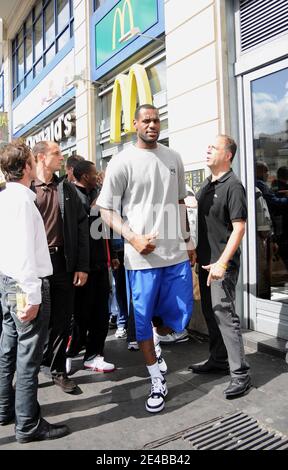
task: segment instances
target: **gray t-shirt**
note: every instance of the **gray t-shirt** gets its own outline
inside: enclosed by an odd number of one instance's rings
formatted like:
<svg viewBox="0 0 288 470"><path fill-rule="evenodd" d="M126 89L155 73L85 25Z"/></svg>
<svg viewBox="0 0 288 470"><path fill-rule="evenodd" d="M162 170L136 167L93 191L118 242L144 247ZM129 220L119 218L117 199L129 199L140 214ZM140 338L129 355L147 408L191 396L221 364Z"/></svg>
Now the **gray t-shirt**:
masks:
<svg viewBox="0 0 288 470"><path fill-rule="evenodd" d="M154 251L148 255L141 255L125 240L125 256L124 260L126 269L130 270L147 269L175 265L188 259L186 245L183 241L180 222L179 200L185 198L186 194L183 163L179 154L161 144L157 144L157 148L149 150L136 148L133 144L121 152L109 162L101 192L97 201L98 206L118 212L134 233L143 235L153 233L158 235L155 241L156 247Z"/></svg>

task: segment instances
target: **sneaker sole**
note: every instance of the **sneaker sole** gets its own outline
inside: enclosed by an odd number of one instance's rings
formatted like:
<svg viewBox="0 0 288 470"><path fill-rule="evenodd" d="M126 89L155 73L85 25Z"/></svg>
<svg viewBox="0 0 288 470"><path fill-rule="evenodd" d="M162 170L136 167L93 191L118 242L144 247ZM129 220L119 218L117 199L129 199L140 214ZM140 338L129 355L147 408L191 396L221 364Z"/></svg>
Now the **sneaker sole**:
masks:
<svg viewBox="0 0 288 470"><path fill-rule="evenodd" d="M173 344L178 343L185 342L189 340L189 336L188 335L187 337L180 339L172 341L168 341L162 340L159 342L162 344Z"/></svg>
<svg viewBox="0 0 288 470"><path fill-rule="evenodd" d="M84 366L84 369L89 370L93 370L91 371L98 372L107 373L112 372L116 370L116 368L108 370L98 369L100 368L95 368L87 366Z"/></svg>
<svg viewBox="0 0 288 470"><path fill-rule="evenodd" d="M165 400L163 400L163 403L157 408L149 408L149 406L148 406L146 401L145 406L145 407L147 411L151 413L155 413L159 412L163 410L165 406ZM168 389L166 388L164 395L165 398L168 394Z"/></svg>

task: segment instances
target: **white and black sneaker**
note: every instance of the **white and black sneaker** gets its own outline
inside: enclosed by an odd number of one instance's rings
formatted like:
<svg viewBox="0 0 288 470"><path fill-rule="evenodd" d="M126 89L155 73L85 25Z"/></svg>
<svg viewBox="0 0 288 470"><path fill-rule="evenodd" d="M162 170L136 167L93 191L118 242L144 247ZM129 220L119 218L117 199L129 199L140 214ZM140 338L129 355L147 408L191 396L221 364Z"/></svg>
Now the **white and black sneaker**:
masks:
<svg viewBox="0 0 288 470"><path fill-rule="evenodd" d="M162 411L164 409L165 403L164 397L168 394L168 390L167 386L166 381L164 378L163 380L159 377L153 377L151 380L152 384L151 387L151 391L145 405L148 412L155 413Z"/></svg>
<svg viewBox="0 0 288 470"><path fill-rule="evenodd" d="M166 362L162 356L161 354L158 358L157 356L157 360L159 367L159 369L162 375L165 375L166 374L168 370L168 366L167 366Z"/></svg>
<svg viewBox="0 0 288 470"><path fill-rule="evenodd" d="M162 350L160 344L157 344L155 347L155 351L157 359L157 360L161 374L164 375L167 373L168 369L166 362L163 357L162 354Z"/></svg>

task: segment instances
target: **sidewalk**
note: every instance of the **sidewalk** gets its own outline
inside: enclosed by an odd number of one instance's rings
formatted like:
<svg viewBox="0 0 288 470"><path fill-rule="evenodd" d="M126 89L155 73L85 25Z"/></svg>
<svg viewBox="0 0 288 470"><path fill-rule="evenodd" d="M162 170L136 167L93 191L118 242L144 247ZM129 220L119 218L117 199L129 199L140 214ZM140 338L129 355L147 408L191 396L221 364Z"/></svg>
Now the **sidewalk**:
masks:
<svg viewBox="0 0 288 470"><path fill-rule="evenodd" d="M169 436L196 425L238 410L243 411L254 417L264 426L288 435L288 410L287 375L288 367L283 359L259 352L246 347L247 358L251 367L253 387L249 393L243 397L232 400L226 400L222 392L230 376L202 375L193 374L186 369L190 363L197 363L206 359L208 352L208 343L197 336L190 338L188 342L163 346L163 352L169 367L167 378L169 391L166 401L166 407L161 413L153 415L146 412L144 404L150 389L147 371L143 364L140 352L128 352L126 340L116 339L111 331L107 341L105 358L118 366L115 372L105 374L82 370L82 361L80 356L73 360L73 370L80 369L72 375L79 387L77 394L65 394L41 373L39 377L39 401L41 405L43 417L52 423L65 423L70 427L71 434L59 440L19 444L15 441L13 425L0 427L0 450L30 449L101 450L124 450L152 448L153 442L167 437L167 441L156 449L191 449L191 444L181 438L171 441Z"/></svg>

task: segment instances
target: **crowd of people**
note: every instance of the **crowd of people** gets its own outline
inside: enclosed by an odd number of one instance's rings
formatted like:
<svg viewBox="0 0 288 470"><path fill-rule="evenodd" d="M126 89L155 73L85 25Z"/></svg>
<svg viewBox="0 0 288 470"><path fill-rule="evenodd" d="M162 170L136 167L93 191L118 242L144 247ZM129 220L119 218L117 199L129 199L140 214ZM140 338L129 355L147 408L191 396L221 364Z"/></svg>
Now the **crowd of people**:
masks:
<svg viewBox="0 0 288 470"><path fill-rule="evenodd" d="M20 443L61 437L70 432L66 425L51 425L42 417L37 397L38 375L40 370L66 393L73 393L77 386L69 375L72 358L84 349L83 367L98 372L113 372L118 367L107 359L105 352L105 342L109 329L111 291L113 284L118 307L116 338L127 338L129 350L141 350L151 381L151 388L145 404L147 412L156 413L163 409L168 391L166 376L169 369L162 353L161 342L188 340L186 329L193 311L192 267L198 262L202 309L208 326L210 345L209 359L203 364L193 364L188 367L194 373L230 373L230 382L224 393L227 398L236 397L248 391L251 385L249 366L245 357L239 317L235 308L235 291L240 265L240 244L244 234L247 212L244 188L233 172L231 166L237 147L233 139L225 135L217 136L214 143L208 146L206 158L211 174L205 181L196 196L198 203L198 240L197 251L191 235L185 202L187 194L182 160L177 152L159 143L160 121L157 108L147 104L136 108L134 123L137 135L136 143L126 148L111 160L104 175L96 170L95 164L79 156L71 156L66 163L66 177L57 176L64 159L58 144L50 141L39 141L31 151L22 141L12 142L0 150L0 166L6 180L6 186L0 193L1 219L5 221L5 229L0 232L0 290L3 320L0 342L0 425L15 421L16 440Z"/></svg>

